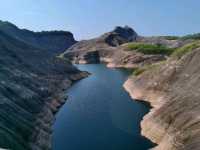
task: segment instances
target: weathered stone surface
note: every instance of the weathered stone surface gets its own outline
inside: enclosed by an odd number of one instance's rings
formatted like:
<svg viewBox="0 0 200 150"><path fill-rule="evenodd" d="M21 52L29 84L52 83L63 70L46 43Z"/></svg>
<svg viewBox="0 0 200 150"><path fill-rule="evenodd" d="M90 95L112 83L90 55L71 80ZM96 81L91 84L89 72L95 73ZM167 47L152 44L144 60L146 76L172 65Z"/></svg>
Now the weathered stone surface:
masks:
<svg viewBox="0 0 200 150"><path fill-rule="evenodd" d="M200 89L199 78L200 80L200 65L199 61L200 53L200 49L197 49L192 52L186 55L180 60L173 59L169 59L166 64L160 66L159 68L147 71L139 76L137 77L132 77L123 85L134 99L141 99L150 102L153 107L150 113L145 116L141 124L142 130L142 134L150 139L159 145L154 149L159 150L199 150L200 146Z"/></svg>
<svg viewBox="0 0 200 150"><path fill-rule="evenodd" d="M52 134L51 126L54 121L54 114L67 98L64 94L64 90L70 86L75 81L87 76L87 73L83 72L83 73L78 70L68 61L59 59L60 58L55 57L55 53L48 49L41 48L41 49L25 42L5 32L0 30L0 147L16 150L27 150L31 149L38 150L51 149L51 132ZM12 24L10 28L13 28Z"/></svg>

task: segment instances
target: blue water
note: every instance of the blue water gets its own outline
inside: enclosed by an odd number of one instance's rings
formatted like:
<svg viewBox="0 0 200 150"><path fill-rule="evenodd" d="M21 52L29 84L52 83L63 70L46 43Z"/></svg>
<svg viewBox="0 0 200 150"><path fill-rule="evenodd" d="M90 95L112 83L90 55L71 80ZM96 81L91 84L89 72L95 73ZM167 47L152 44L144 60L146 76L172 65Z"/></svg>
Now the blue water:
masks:
<svg viewBox="0 0 200 150"><path fill-rule="evenodd" d="M153 145L150 141L140 135L140 122L142 118L149 110L148 106L140 102L133 101L128 94L123 88L123 84L127 78L129 74L126 70L107 69L104 65L97 64L95 65L78 65L78 68L92 73L92 75L74 84L68 91L69 99L57 114L55 123L53 127L54 128L53 137L53 150L146 150L152 147Z"/></svg>

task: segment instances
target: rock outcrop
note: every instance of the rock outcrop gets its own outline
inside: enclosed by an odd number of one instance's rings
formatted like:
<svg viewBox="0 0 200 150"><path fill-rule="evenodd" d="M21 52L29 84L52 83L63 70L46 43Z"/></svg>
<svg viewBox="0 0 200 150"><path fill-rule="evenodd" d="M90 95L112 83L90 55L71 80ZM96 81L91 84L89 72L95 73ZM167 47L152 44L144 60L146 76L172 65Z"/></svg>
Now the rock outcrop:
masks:
<svg viewBox="0 0 200 150"><path fill-rule="evenodd" d="M127 26L123 27L116 27L113 31L106 33L101 36L100 37L88 40L84 40L79 42L75 44L66 51L67 54L67 51L95 51L97 50L106 48L111 47L115 47L125 43L134 41L136 40L138 36L136 32L131 28Z"/></svg>
<svg viewBox="0 0 200 150"><path fill-rule="evenodd" d="M155 40L151 38L146 38L139 36L138 35L134 30L129 27L125 26L126 27L116 27L113 31L106 33L99 37L94 39L81 41L76 44L75 44L64 52L61 56L64 57L68 59L72 62L78 64L104 63L107 63L108 68L109 67L122 68L136 68L140 66L142 66L146 64L149 64L166 59L165 56L161 55L145 55L141 53L138 53L134 51L127 51L126 48L126 43L135 42L143 42L145 39L146 44L147 43L161 44L159 40ZM169 44L170 43L172 47L172 42L165 42ZM164 40L160 40L164 43L163 41L168 41L163 39Z"/></svg>
<svg viewBox="0 0 200 150"><path fill-rule="evenodd" d="M138 99L150 102L153 107L150 113L145 116L141 124L142 130L142 134L150 139L159 145L153 149L158 150L199 150L200 146L200 80L200 65L199 61L200 53L200 49L198 48L187 54L180 59L171 58L165 63L153 69L146 71L140 75L136 77L130 77L128 81L123 85L126 89L134 99Z"/></svg>
<svg viewBox="0 0 200 150"><path fill-rule="evenodd" d="M67 98L64 93L66 88L67 88L75 81L87 76L87 72L81 72L74 67L68 60L62 60L55 56L55 53L50 50L43 47L39 48L34 44L30 44L22 39L10 34L0 29L0 108L0 147L16 150L30 150L28 149L38 150L51 149L51 126L54 120L54 114Z"/></svg>

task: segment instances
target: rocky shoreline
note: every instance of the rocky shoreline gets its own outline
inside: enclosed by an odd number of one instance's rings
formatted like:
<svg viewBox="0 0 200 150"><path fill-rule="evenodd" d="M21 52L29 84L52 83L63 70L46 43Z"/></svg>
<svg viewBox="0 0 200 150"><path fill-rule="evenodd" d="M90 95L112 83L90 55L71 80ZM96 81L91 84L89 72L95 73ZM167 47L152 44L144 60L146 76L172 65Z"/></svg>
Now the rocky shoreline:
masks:
<svg viewBox="0 0 200 150"><path fill-rule="evenodd" d="M158 144L158 140L156 138L160 136L155 134L163 132L162 133L164 134L164 131L160 131L158 130L163 128L159 127L158 127L156 123L155 124L151 123L147 123L148 118L150 118L151 114L157 109L159 108L161 104L159 102L158 104L154 103L153 102L146 99L147 97L145 96L147 93L137 88L134 84L134 79L130 77L129 78L126 82L125 82L123 86L124 88L129 94L133 100L142 101L148 102L152 108L151 108L149 113L144 116L142 121L141 122L141 134L152 141L153 142L157 144ZM154 137L149 135L148 133L151 129L152 127L156 128L157 132L152 133L156 136ZM156 98L156 94L155 97L152 92L152 95L151 95L153 99Z"/></svg>
<svg viewBox="0 0 200 150"><path fill-rule="evenodd" d="M36 121L35 120L37 126L36 126L34 131L31 137L30 141L30 146L32 150L38 150L51 149L52 147L52 126L55 121L55 116L58 111L66 101L67 99L66 90L72 86L74 82L75 82L84 78L88 77L89 73L85 72L80 72L80 73L72 75L71 74L70 80L68 79L63 80L61 86L56 88L60 90L55 92L58 92L52 97L48 98L51 99L50 102L46 102L41 112L42 113L39 113L37 118Z"/></svg>
<svg viewBox="0 0 200 150"><path fill-rule="evenodd" d="M169 59L166 63L155 69L149 70L138 76L132 76L125 82L124 87L131 97L136 100L140 99L149 102L153 108L151 110L143 119L141 123L142 135L146 137L159 145L154 148L156 150L198 150L200 146L199 142L200 138L200 129L199 108L200 104L199 97L199 61L200 49L196 49L182 57L181 59Z"/></svg>

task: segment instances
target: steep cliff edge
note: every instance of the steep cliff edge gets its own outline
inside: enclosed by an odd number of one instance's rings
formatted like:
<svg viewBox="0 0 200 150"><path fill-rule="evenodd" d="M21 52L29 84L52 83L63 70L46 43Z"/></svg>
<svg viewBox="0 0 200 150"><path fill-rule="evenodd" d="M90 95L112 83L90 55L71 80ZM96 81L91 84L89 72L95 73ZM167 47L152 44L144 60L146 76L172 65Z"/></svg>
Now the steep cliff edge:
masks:
<svg viewBox="0 0 200 150"><path fill-rule="evenodd" d="M0 147L16 150L27 150L31 149L38 150L51 149L51 126L54 120L54 114L61 105L67 98L64 93L66 88L67 88L75 81L87 76L87 73L78 71L68 60L61 60L55 56L55 53L48 49L39 48L33 44L29 44L5 32L0 30L0 108Z"/></svg>
<svg viewBox="0 0 200 150"><path fill-rule="evenodd" d="M159 145L154 149L159 150L199 150L200 146L200 78L200 65L199 61L200 53L200 49L196 47L193 51L189 52L181 57L179 58L170 58L165 62L157 65L157 67L152 68L144 72L137 76L133 76L129 78L124 85L125 88L130 94L133 98L150 102L153 107L150 113L145 116L141 124L142 130L142 134L150 139ZM187 46L187 51L189 48Z"/></svg>

